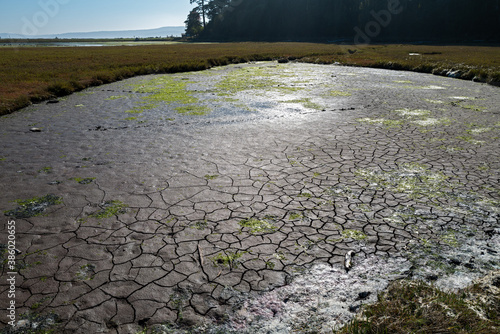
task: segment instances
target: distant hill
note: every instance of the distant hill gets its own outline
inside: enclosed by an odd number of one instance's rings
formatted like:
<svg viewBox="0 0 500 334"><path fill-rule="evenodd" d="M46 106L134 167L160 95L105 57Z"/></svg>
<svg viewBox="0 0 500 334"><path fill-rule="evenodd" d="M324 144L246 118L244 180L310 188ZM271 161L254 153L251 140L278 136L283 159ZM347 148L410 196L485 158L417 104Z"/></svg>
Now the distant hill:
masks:
<svg viewBox="0 0 500 334"><path fill-rule="evenodd" d="M19 39L30 38L28 39L40 38L47 39L60 38L69 39L73 38L78 39L92 39L115 38L129 38L166 37L171 37L169 36L180 37L185 31L185 26L172 26L170 27L163 27L155 29L139 30L113 31L82 32L78 33L69 33L59 34L28 36L5 33L0 33L0 38L4 39L6 38Z"/></svg>

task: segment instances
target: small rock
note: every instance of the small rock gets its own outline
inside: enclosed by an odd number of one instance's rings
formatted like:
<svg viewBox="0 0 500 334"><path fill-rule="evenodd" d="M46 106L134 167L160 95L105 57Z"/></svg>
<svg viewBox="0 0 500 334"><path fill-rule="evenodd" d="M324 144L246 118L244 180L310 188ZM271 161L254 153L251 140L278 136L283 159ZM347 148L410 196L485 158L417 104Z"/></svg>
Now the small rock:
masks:
<svg viewBox="0 0 500 334"><path fill-rule="evenodd" d="M491 254L497 254L498 252L490 248L486 248L486 251ZM484 254L484 252L481 253Z"/></svg>
<svg viewBox="0 0 500 334"><path fill-rule="evenodd" d="M147 323L150 319L151 318L144 318L146 319L142 319L138 321L139 326L144 327L146 327Z"/></svg>
<svg viewBox="0 0 500 334"><path fill-rule="evenodd" d="M427 275L426 278L427 280L432 281L436 281L438 278L438 276L434 274L429 274L431 275Z"/></svg>
<svg viewBox="0 0 500 334"><path fill-rule="evenodd" d="M500 288L500 275L496 274L498 275L496 276L491 279L492 285L498 288Z"/></svg>
<svg viewBox="0 0 500 334"><path fill-rule="evenodd" d="M59 100L54 99L52 100L47 101L47 104L56 104L60 102Z"/></svg>
<svg viewBox="0 0 500 334"><path fill-rule="evenodd" d="M474 269L474 265L471 263L467 263L463 265L465 266L465 267L469 269Z"/></svg>
<svg viewBox="0 0 500 334"><path fill-rule="evenodd" d="M495 229L489 228L484 230L485 234L489 236L490 237L491 237L496 233Z"/></svg>
<svg viewBox="0 0 500 334"><path fill-rule="evenodd" d="M350 305L349 307L349 311L353 313L356 313L357 311L360 307L360 305Z"/></svg>
<svg viewBox="0 0 500 334"><path fill-rule="evenodd" d="M118 324L114 321L112 320L110 320L106 322L106 327L110 329L114 329L118 328Z"/></svg>
<svg viewBox="0 0 500 334"><path fill-rule="evenodd" d="M462 72L460 71L450 71L452 70L448 71L446 75L451 78L460 78L462 74Z"/></svg>
<svg viewBox="0 0 500 334"><path fill-rule="evenodd" d="M371 294L371 292L369 291L363 291L365 292L361 292L358 294L358 298L355 300L364 300L368 298Z"/></svg>
<svg viewBox="0 0 500 334"><path fill-rule="evenodd" d="M42 132L42 130L43 129L34 127L29 130L32 132Z"/></svg>

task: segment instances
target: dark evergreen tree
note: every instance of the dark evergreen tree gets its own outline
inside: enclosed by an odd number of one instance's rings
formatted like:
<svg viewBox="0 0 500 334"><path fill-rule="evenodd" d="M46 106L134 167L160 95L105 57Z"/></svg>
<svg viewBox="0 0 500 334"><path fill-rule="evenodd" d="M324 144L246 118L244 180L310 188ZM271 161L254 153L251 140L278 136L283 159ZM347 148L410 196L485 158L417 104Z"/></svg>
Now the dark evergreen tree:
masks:
<svg viewBox="0 0 500 334"><path fill-rule="evenodd" d="M200 16L198 12L194 9L189 13L187 20L185 21L186 27L186 32L189 36L194 37L199 35L203 29L202 25L200 21Z"/></svg>
<svg viewBox="0 0 500 334"><path fill-rule="evenodd" d="M207 26L206 25L206 13L207 9L206 4L206 0L190 0L190 4L192 4L194 3L198 5L194 10L196 10L202 17L203 27Z"/></svg>
<svg viewBox="0 0 500 334"><path fill-rule="evenodd" d="M230 8L231 2L231 0L212 0L208 2L207 7L207 16L210 21L211 21L220 15L225 15L224 11Z"/></svg>
<svg viewBox="0 0 500 334"><path fill-rule="evenodd" d="M500 41L500 0L231 0L205 0L207 17L210 21L201 35L201 38L219 40L263 40L274 41L279 40L302 41L330 41L351 43L360 42L441 42ZM203 0L189 0L200 4L203 5Z"/></svg>

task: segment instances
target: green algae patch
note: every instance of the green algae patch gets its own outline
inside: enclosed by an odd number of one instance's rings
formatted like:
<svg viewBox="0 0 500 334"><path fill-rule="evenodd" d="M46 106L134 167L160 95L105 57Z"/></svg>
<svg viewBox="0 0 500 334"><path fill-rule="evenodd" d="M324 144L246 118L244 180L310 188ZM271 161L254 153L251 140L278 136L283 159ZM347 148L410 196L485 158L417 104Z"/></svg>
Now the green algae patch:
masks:
<svg viewBox="0 0 500 334"><path fill-rule="evenodd" d="M275 231L276 231L277 227L265 219L249 218L250 219L245 219L240 221L239 224L241 227L240 233L241 232L245 229L248 229L249 234L271 233Z"/></svg>
<svg viewBox="0 0 500 334"><path fill-rule="evenodd" d="M152 80L149 84L140 90L141 93L149 93L151 94L143 98L146 100L156 102L175 103L174 102L182 104L197 103L198 101L187 88L187 85L192 82L181 80L177 80L170 76L164 76Z"/></svg>
<svg viewBox="0 0 500 334"><path fill-rule="evenodd" d="M93 280L94 277L96 273L95 272L96 266L92 264L85 264L87 265L82 265L79 269L76 274L76 279L79 281L88 281Z"/></svg>
<svg viewBox="0 0 500 334"><path fill-rule="evenodd" d="M25 200L19 200L13 201L19 205L16 209L6 211L3 213L7 216L11 216L15 218L28 218L42 215L43 213L49 206L61 204L62 202L62 197L51 194L41 197L35 197L31 199Z"/></svg>
<svg viewBox="0 0 500 334"><path fill-rule="evenodd" d="M125 204L120 201L114 200L110 200L112 201L107 201L101 206L101 210L98 211L88 216L93 218L102 219L109 218L115 216L126 213L126 210L129 206Z"/></svg>
<svg viewBox="0 0 500 334"><path fill-rule="evenodd" d="M73 180L80 184L82 184L84 185L92 183L96 178L94 177L88 178L84 178L74 177L76 178L72 178L69 180Z"/></svg>
<svg viewBox="0 0 500 334"><path fill-rule="evenodd" d="M281 103L300 104L305 108L310 109L318 110L322 110L325 108L324 107L316 103L312 102L310 98L305 98L301 99L298 99L281 101Z"/></svg>
<svg viewBox="0 0 500 334"><path fill-rule="evenodd" d="M121 99L126 98L126 96L109 96L111 97L104 99L107 101L111 101Z"/></svg>
<svg viewBox="0 0 500 334"><path fill-rule="evenodd" d="M53 168L51 167L44 167L37 172L39 173L43 173L48 174L52 173Z"/></svg>
<svg viewBox="0 0 500 334"><path fill-rule="evenodd" d="M416 220L419 217L415 214L416 210L416 209L412 207L406 207L408 208L400 209L400 208L393 212L392 216L384 218L383 220L389 223L392 223L397 225L404 226L408 225L410 221Z"/></svg>
<svg viewBox="0 0 500 334"><path fill-rule="evenodd" d="M299 213L290 213L289 216L289 220L295 220L302 219L304 218L303 214Z"/></svg>
<svg viewBox="0 0 500 334"><path fill-rule="evenodd" d="M485 127L481 128L472 128L466 131L467 133L471 134L476 135L489 132L493 130L493 128Z"/></svg>
<svg viewBox="0 0 500 334"><path fill-rule="evenodd" d="M485 141L477 140L471 135L463 135L465 136L461 136L455 137L458 139L474 145L481 145L486 143Z"/></svg>
<svg viewBox="0 0 500 334"><path fill-rule="evenodd" d="M381 118L373 118L365 117L367 118L362 118L356 119L357 122L370 124L371 125L381 125L387 128L398 128L404 124L404 120L396 120Z"/></svg>
<svg viewBox="0 0 500 334"><path fill-rule="evenodd" d="M456 237L456 233L452 231L450 231L440 236L442 242L443 242L449 246L452 247L458 247L459 245L459 243Z"/></svg>
<svg viewBox="0 0 500 334"><path fill-rule="evenodd" d="M205 219L204 221L199 221L190 226L190 228L196 229L201 231L207 229L208 227L208 223Z"/></svg>
<svg viewBox="0 0 500 334"><path fill-rule="evenodd" d="M220 253L210 259L215 267L223 266L228 268L230 269L234 269L238 268L239 263L238 259L242 257L242 255L247 252L235 252L227 251L229 252Z"/></svg>
<svg viewBox="0 0 500 334"><path fill-rule="evenodd" d="M434 198L445 198L444 189L449 188L449 178L440 172L432 172L424 166L416 163L408 163L403 165L398 169L388 172L361 169L355 172L356 176L365 180L370 183L370 187L379 188L387 188L393 191L406 194L413 199L421 197Z"/></svg>
<svg viewBox="0 0 500 334"><path fill-rule="evenodd" d="M456 103L462 108L468 110L470 110L478 112L483 112L487 111L487 108L481 106L468 104Z"/></svg>
<svg viewBox="0 0 500 334"><path fill-rule="evenodd" d="M403 118L401 119L389 119L381 117L382 118L372 118L368 117L355 119L357 122L364 123L372 125L381 125L387 128L398 128L403 125L411 123L411 124L416 125L422 128L426 127L442 125L447 126L453 122L448 118L436 118L428 117L431 115L431 111L423 109L415 109L403 108L394 110L393 113Z"/></svg>
<svg viewBox="0 0 500 334"><path fill-rule="evenodd" d="M268 89L272 87L276 87L281 83L273 78L274 74L269 68L261 67L246 67L248 68L239 69L231 72L222 80L216 85L219 96L227 96L236 94L236 93L248 90L261 89Z"/></svg>
<svg viewBox="0 0 500 334"><path fill-rule="evenodd" d="M435 104L444 104L445 102L441 100L423 99L427 102Z"/></svg>
<svg viewBox="0 0 500 334"><path fill-rule="evenodd" d="M195 116L202 116L208 114L211 110L209 107L201 105L183 105L185 106L176 107L175 110L180 114Z"/></svg>
<svg viewBox="0 0 500 334"><path fill-rule="evenodd" d="M6 329L1 333L24 334L53 334L62 333L63 331L62 327L64 322L59 315L53 312L46 314L40 314L34 311L51 298L45 297L38 303L33 305L32 309L20 315L18 319L18 323L13 329ZM23 326L18 325L21 323L27 324Z"/></svg>
<svg viewBox="0 0 500 334"><path fill-rule="evenodd" d="M373 125L376 124L382 124L387 120L383 118L374 118L366 117L364 118L359 118L355 120L358 122L365 123Z"/></svg>
<svg viewBox="0 0 500 334"><path fill-rule="evenodd" d="M475 97L459 96L452 96L449 98L459 100L476 100L476 98Z"/></svg>
<svg viewBox="0 0 500 334"><path fill-rule="evenodd" d="M441 86L433 85L430 85L426 86L415 86L415 88L425 90L445 90L446 88ZM406 88L412 88L412 86L410 86Z"/></svg>
<svg viewBox="0 0 500 334"><path fill-rule="evenodd" d="M428 117L430 118L426 118L417 120L413 120L412 123L421 127L425 127L434 126L444 125L446 126L451 124L452 122L453 121L448 118L439 118L441 119L434 118Z"/></svg>
<svg viewBox="0 0 500 334"><path fill-rule="evenodd" d="M360 231L356 230L349 229L347 230L343 230L341 233L343 238L347 239L351 238L349 239L359 240L357 241L363 240L367 238L367 235Z"/></svg>
<svg viewBox="0 0 500 334"><path fill-rule="evenodd" d="M133 87L138 93L142 93L147 95L142 97L140 102L136 102L134 107L126 112L129 113L140 114L144 112L158 107L164 104L177 106L174 109L180 114L195 116L205 115L211 111L209 107L196 105L201 101L193 95L195 93L188 89L188 85L194 82L180 78L167 75L163 75L155 78L143 81L141 84L133 85Z"/></svg>
<svg viewBox="0 0 500 334"><path fill-rule="evenodd" d="M149 110L153 109L157 107L157 104L153 103L138 102L136 106L133 108L124 112L134 114L140 114L148 110Z"/></svg>
<svg viewBox="0 0 500 334"><path fill-rule="evenodd" d="M282 71L284 66L267 67L256 66L252 67L247 67L235 70L229 73L222 79L216 85L217 94L222 97L232 96L240 92L251 90L264 90L267 92L270 90L276 91L282 93L296 92L304 89L303 87L295 86L300 83L289 79L291 78L295 78L295 74Z"/></svg>
<svg viewBox="0 0 500 334"><path fill-rule="evenodd" d="M323 94L324 97L348 97L352 96L352 94L348 92L335 90L330 90L332 91L328 91Z"/></svg>
<svg viewBox="0 0 500 334"><path fill-rule="evenodd" d="M426 117L430 115L432 113L428 110L420 109L412 109L405 108L401 109L398 109L393 112L395 112L399 114L401 116L409 118L420 117Z"/></svg>

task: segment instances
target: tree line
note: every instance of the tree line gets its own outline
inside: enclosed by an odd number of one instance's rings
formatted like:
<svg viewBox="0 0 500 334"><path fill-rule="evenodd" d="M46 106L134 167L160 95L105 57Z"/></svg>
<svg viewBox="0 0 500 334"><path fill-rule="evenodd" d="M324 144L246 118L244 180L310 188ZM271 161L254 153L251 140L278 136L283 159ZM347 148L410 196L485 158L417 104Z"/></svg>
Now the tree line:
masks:
<svg viewBox="0 0 500 334"><path fill-rule="evenodd" d="M449 42L500 41L500 0L189 0L197 5L186 22L189 31L190 26L196 25L197 29L190 31L190 35L206 40L297 41L320 41L365 43L378 42L415 42L420 41Z"/></svg>

